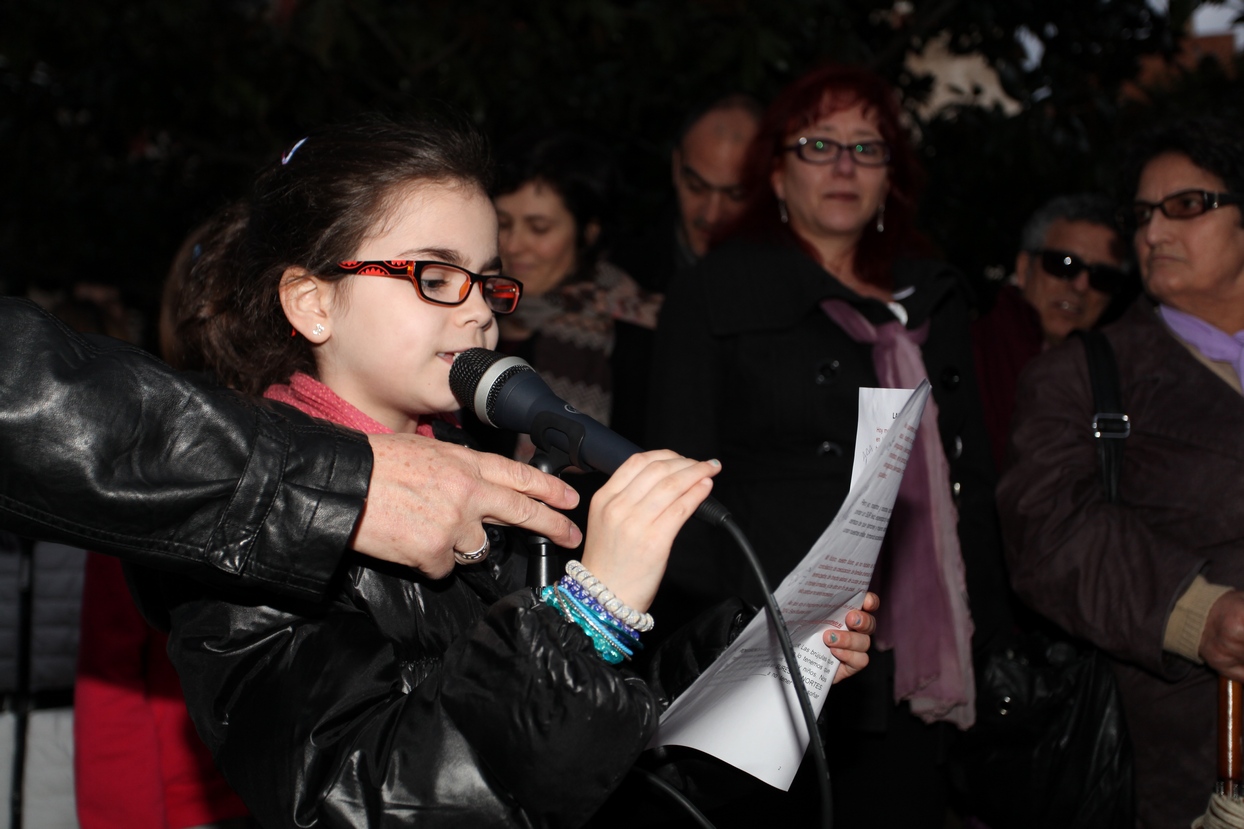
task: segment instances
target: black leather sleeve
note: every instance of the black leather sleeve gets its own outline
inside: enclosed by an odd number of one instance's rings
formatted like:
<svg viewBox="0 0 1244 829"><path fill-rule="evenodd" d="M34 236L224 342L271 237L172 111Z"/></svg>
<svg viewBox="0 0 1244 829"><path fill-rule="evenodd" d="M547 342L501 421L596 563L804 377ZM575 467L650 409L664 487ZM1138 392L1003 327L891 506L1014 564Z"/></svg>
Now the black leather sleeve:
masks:
<svg viewBox="0 0 1244 829"><path fill-rule="evenodd" d="M20 534L70 543L118 555L126 560L221 584L264 587L295 596L320 597L339 564L366 497L373 456L364 436L314 419L288 408L251 400L174 371L146 352L109 338L78 336L29 302L0 297L0 526Z"/></svg>

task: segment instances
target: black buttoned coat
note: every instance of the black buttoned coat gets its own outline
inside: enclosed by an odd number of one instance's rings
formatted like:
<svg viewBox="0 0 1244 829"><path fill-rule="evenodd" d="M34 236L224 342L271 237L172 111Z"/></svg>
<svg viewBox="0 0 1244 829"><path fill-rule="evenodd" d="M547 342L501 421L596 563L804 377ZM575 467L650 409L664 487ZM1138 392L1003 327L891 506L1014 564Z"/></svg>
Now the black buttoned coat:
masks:
<svg viewBox="0 0 1244 829"><path fill-rule="evenodd" d="M723 465L713 495L729 508L758 551L773 587L792 570L827 526L848 493L856 433L859 388L879 386L869 345L855 342L823 312L820 302L833 297L850 303L876 324L896 319L883 302L858 296L792 244L733 241L712 251L697 267L671 286L658 326L648 443L699 458L719 458ZM994 476L974 373L969 333L969 296L960 274L941 262L901 260L894 266L894 293L907 311L909 329L930 322L922 352L938 410L939 429L960 516L959 528L978 648L1005 624L1005 587L993 502ZM722 543L697 543L698 527L690 527L676 549L663 592L690 604L735 594L759 599L741 557L722 554ZM885 583L879 570L872 589Z"/></svg>

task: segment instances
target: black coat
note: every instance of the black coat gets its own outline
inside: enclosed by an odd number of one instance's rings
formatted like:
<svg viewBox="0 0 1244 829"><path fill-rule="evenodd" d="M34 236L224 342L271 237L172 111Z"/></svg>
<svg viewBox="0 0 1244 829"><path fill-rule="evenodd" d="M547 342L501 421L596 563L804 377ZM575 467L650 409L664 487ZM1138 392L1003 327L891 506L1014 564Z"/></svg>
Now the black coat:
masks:
<svg viewBox="0 0 1244 829"><path fill-rule="evenodd" d="M879 386L869 345L856 343L819 308L823 299L847 300L875 324L895 319L882 302L857 296L794 246L736 241L715 250L670 290L659 322L650 426L651 442L697 458L718 457L724 467L714 484L714 496L728 507L757 548L773 586L792 570L824 530L849 491L858 409L858 388ZM909 328L931 321L922 352L939 412L939 427L960 515L960 536L977 635L997 623L985 598L1001 596L1004 586L993 501L994 475L973 371L967 290L956 272L942 263L900 260L894 270L894 290L909 314ZM671 564L671 580L694 590L704 584L709 595L741 595L757 599L750 578L733 559L683 560L677 554Z"/></svg>
<svg viewBox="0 0 1244 829"><path fill-rule="evenodd" d="M181 679L190 713L225 777L264 826L368 827L574 827L584 825L617 789L654 733L661 710L741 628L743 607L738 601L723 603L664 643L670 656L653 658L647 679L603 662L584 633L522 585L527 566L522 532L487 526L492 553L484 564L456 568L447 578L432 580L411 569L352 555L325 602L274 601L268 594L205 585L166 573L134 568L130 584L146 614L171 620L169 653ZM609 820L638 807L651 817L651 804L621 802L609 808ZM463 443L463 432L438 421L437 437Z"/></svg>
<svg viewBox="0 0 1244 829"><path fill-rule="evenodd" d="M894 314L881 302L856 295L793 245L735 240L714 250L693 270L670 287L658 326L650 430L651 442L697 458L718 458L724 467L714 482L714 494L732 513L756 549L773 587L809 552L848 494L858 415L858 388L879 386L869 345L856 343L825 314L819 303L827 298L845 299L875 324L894 320ZM901 260L894 268L894 291L907 311L911 328L931 322L922 353L939 413L939 428L959 512L959 530L978 653L1010 625L993 498L993 470L973 371L967 290L956 272L941 263ZM940 826L945 813L945 777L937 770L946 759L950 727L925 726L893 703L893 659L889 653L874 653L870 668L832 694L825 716L835 781L835 811L842 826L866 819L878 825ZM741 557L720 554L721 541L694 523L682 531L653 612L671 618L690 613L724 595L742 595L755 603L759 593ZM900 761L908 779L921 786L899 800L890 796L886 781ZM884 555L871 586L886 601Z"/></svg>
<svg viewBox="0 0 1244 829"><path fill-rule="evenodd" d="M520 585L525 566L517 531L489 527L490 560L433 581L410 569L354 557L329 601L317 604L288 602L208 587L157 571L136 572L133 585L142 604L166 607L172 624L169 648L196 725L229 783L264 826L369 827L575 827L586 823L620 784L654 733L668 694L678 693L735 636L746 618L740 603L728 601L666 643L670 658L655 658L648 681L603 661L581 630ZM625 801L610 806L608 819L653 804Z"/></svg>
<svg viewBox="0 0 1244 829"><path fill-rule="evenodd" d="M211 590L165 577L139 582L142 599L165 604L172 618L169 652L181 678L190 712L224 775L264 826L370 827L399 826L577 826L585 822L621 780L655 729L660 706L646 683L601 661L588 638L506 573L508 532L493 530L493 563L459 570L435 582L403 568L383 566L361 558L352 562L331 601L320 605L268 604L268 600Z"/></svg>

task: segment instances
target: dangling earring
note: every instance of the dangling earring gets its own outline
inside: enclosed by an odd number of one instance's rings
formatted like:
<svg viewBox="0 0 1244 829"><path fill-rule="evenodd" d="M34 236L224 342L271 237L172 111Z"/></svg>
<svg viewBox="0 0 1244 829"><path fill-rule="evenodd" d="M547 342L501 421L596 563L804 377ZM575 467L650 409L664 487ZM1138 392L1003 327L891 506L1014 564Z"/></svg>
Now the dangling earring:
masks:
<svg viewBox="0 0 1244 829"><path fill-rule="evenodd" d="M780 220L783 224L787 224L789 221L789 217L785 201L779 199L777 203L778 207Z"/></svg>
<svg viewBox="0 0 1244 829"><path fill-rule="evenodd" d="M885 228L884 218L885 210L885 204L883 201L878 210L876 222L876 229L878 233L883 233Z"/></svg>

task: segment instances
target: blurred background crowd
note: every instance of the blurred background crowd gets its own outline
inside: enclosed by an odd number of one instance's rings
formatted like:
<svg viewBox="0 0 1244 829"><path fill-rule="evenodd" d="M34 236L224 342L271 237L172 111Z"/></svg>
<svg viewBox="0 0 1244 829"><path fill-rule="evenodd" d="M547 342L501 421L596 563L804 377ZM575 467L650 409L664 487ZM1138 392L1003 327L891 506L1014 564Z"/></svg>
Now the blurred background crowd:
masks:
<svg viewBox="0 0 1244 829"><path fill-rule="evenodd" d="M488 0L406 3L375 0L238 0L171 4L150 0L110 3L12 1L0 8L0 149L8 161L0 215L0 292L57 291L86 279L118 290L144 317L127 323L150 344L161 279L186 233L226 201L240 196L256 168L316 125L362 111L417 112L443 105L466 113L498 143L526 128L557 126L587 130L613 151L624 176L616 207L623 230L642 231L669 204L669 153L688 109L729 92L748 92L763 103L809 67L827 59L869 66L898 88L928 180L918 220L945 259L982 286L982 302L1010 270L1020 227L1034 209L1053 194L1108 188L1119 142L1144 124L1179 111L1227 113L1240 110L1231 4L1126 0L1036 2L844 0L661 2L492 3Z"/></svg>
<svg viewBox="0 0 1244 829"><path fill-rule="evenodd" d="M884 605L877 662L866 676L837 694L858 720L830 724L841 825L1026 825L1013 815L987 823L946 767L953 725L962 730L981 719L973 713L972 666L1043 625L1008 589L994 500L995 471L1005 468L1021 369L1075 331L1119 318L1142 290L1131 248L1219 220L1200 218L1237 202L1240 146L1221 132L1244 115L1239 36L1244 4L1154 0L584 0L499 5L495 0L12 1L0 10L0 149L9 162L0 204L0 293L28 296L79 330L115 335L186 367L161 313L179 315L181 286L200 253L196 228L241 194L264 162L298 152L296 143L311 127L373 112L465 116L493 141L503 271L525 285L522 306L499 324L500 349L529 359L562 398L638 442L724 460L719 494L769 546L770 578L787 574L823 528L825 505L845 497L859 386L910 387L927 377L934 387L909 520L902 520L874 588ZM178 684L160 655L163 642L128 608L107 601L122 592L116 563L92 557L86 568L83 633L97 638L77 662L77 711L116 710L118 686L176 702ZM661 618L675 619L716 593L748 595L749 585L731 566L699 556L694 530L670 565ZM72 640L58 677L32 688L29 639L40 603L4 560L7 589L19 591L3 631L28 641L14 646L21 694L42 693L48 710L68 709L73 687ZM107 764L128 761L81 752L109 734L79 717L78 817L91 824L96 804L109 825L116 796L98 774ZM1188 117L1215 116L1201 131L1228 160L1204 155L1183 131L1119 175L1121 150L1135 135ZM1153 657L1196 662L1206 610L1232 582L1168 585L1180 601L1204 605L1183 650L1165 616L1152 622L1168 639ZM184 745L176 775L210 780L210 765L177 704L153 713L160 739ZM1027 577L1026 601L1054 594L1049 618L1105 648L1110 622L1059 615L1060 591L1077 582ZM914 768L922 807L877 817L892 782L885 774L902 757ZM196 795L220 808L168 819L170 826L243 819L228 790ZM81 578L60 587L51 626L75 636ZM1136 753L1140 783L1156 773L1168 743L1142 738ZM1192 314L1229 332L1215 285L1192 293L1210 311ZM916 675L930 646L949 686L929 691ZM483 431L478 438L504 454L528 458L532 445ZM837 181L849 203L824 210L809 193ZM1022 484L1065 481L1066 467L1024 471ZM1160 283L1149 292L1181 312L1182 293ZM1097 494L1092 451L1079 492ZM1035 429L1027 458L1042 458L1047 434Z"/></svg>

